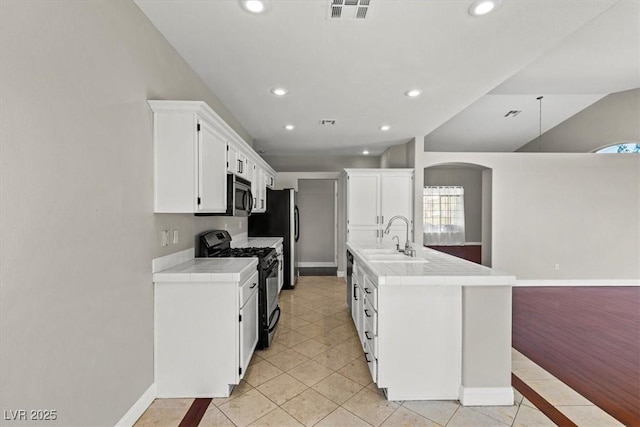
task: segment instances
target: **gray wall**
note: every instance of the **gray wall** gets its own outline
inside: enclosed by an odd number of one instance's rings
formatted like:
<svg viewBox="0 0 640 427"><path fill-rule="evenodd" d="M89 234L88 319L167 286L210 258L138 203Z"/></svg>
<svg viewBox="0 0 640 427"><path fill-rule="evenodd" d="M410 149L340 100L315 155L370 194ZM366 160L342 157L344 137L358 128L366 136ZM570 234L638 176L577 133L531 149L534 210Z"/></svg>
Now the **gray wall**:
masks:
<svg viewBox="0 0 640 427"><path fill-rule="evenodd" d="M461 163L476 164L492 169L492 266L515 275L521 280L640 280L640 221L640 156L633 155L572 153L428 153L417 155L417 163L422 168L445 163ZM415 236L422 236L422 223L415 222ZM557 272L554 268L556 263L561 265Z"/></svg>
<svg viewBox="0 0 640 427"><path fill-rule="evenodd" d="M640 88L608 95L577 114L551 129L542 135L540 145L537 138L516 151L540 152L592 152L604 146L627 141L640 141Z"/></svg>
<svg viewBox="0 0 640 427"><path fill-rule="evenodd" d="M399 145L393 146L387 149L380 157L380 168L404 168L408 167L407 148L407 143Z"/></svg>
<svg viewBox="0 0 640 427"><path fill-rule="evenodd" d="M436 166L424 169L424 186L460 186L464 187L465 219L465 238L466 242L482 242L482 169L471 167Z"/></svg>
<svg viewBox="0 0 640 427"><path fill-rule="evenodd" d="M131 1L5 1L0 2L0 147L1 153L0 190L0 321L0 409L57 409L58 420L47 425L84 426L113 426L153 383L153 289L151 273L151 258L193 246L193 235L202 230L227 225L234 233L246 231L246 220L231 218L196 218L192 215L153 215L152 115L146 99L205 100L250 144L251 138ZM181 243L160 248L160 229L179 229Z"/></svg>
<svg viewBox="0 0 640 427"><path fill-rule="evenodd" d="M299 255L299 262L306 263L335 263L335 239L336 225L335 218L336 198L335 187L337 180L302 179L298 181L298 205L300 212L300 239L298 243Z"/></svg>
<svg viewBox="0 0 640 427"><path fill-rule="evenodd" d="M332 171L339 172L346 168L375 168L379 167L380 161L380 156L270 156L266 155L262 157L278 172L328 172Z"/></svg>

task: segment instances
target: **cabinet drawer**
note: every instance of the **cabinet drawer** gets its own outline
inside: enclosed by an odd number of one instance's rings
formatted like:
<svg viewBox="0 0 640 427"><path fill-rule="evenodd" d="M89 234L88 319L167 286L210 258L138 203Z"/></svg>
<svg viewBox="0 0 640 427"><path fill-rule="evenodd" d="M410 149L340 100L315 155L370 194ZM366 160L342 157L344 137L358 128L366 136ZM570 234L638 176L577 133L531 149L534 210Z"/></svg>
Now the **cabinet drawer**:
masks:
<svg viewBox="0 0 640 427"><path fill-rule="evenodd" d="M367 343L365 343L364 353L365 361L367 362L373 382L377 384L377 359L371 350Z"/></svg>
<svg viewBox="0 0 640 427"><path fill-rule="evenodd" d="M253 293L258 291L258 271L256 271L249 279L242 283L239 289L239 304L240 308L244 307L244 306Z"/></svg>
<svg viewBox="0 0 640 427"><path fill-rule="evenodd" d="M373 323L370 319L366 319L364 327L363 342L368 345L373 354L376 359L378 355L377 336L376 328L373 325Z"/></svg>
<svg viewBox="0 0 640 427"><path fill-rule="evenodd" d="M371 303L366 296L363 300L363 309L362 313L363 321L363 326L365 330L372 332L374 336L377 336L378 331L377 326L377 311L372 307Z"/></svg>
<svg viewBox="0 0 640 427"><path fill-rule="evenodd" d="M373 309L377 310L377 288L366 276L363 287L363 291L366 297L371 305Z"/></svg>

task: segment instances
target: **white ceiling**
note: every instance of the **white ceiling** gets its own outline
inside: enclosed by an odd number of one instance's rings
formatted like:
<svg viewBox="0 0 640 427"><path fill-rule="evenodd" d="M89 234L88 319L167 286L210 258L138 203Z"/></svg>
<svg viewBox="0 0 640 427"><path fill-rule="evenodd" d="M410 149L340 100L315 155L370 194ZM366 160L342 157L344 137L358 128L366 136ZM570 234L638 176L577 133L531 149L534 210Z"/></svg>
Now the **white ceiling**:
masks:
<svg viewBox="0 0 640 427"><path fill-rule="evenodd" d="M254 138L254 147L271 155L339 155L360 154L364 148L377 155L391 145L426 135L426 149L437 151L513 151L538 135L539 115L537 95L543 95L543 131L554 126L609 93L640 87L640 1L628 0L503 0L501 7L486 17L473 18L466 12L472 0L373 0L365 21L333 21L328 19L329 0L270 0L268 13L254 16L244 11L237 0L134 0L141 9ZM287 97L275 98L269 90L277 85L289 89ZM424 95L413 100L403 95L410 88L422 88ZM523 110L515 119L503 118L512 109ZM320 119L336 119L335 126L320 126ZM289 122L297 127L291 133L283 128ZM392 127L385 133L378 129L384 123Z"/></svg>

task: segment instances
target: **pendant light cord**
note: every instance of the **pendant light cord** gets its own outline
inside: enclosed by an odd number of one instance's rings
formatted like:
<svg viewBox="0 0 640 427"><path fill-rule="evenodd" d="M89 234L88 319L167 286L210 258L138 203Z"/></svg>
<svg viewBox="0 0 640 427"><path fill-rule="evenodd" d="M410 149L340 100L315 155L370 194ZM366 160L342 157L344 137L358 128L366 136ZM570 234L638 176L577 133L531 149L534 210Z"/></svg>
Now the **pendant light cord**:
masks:
<svg viewBox="0 0 640 427"><path fill-rule="evenodd" d="M541 141L542 131L542 102L543 96L540 96L536 98L539 102L539 136L538 141L539 151L542 151Z"/></svg>

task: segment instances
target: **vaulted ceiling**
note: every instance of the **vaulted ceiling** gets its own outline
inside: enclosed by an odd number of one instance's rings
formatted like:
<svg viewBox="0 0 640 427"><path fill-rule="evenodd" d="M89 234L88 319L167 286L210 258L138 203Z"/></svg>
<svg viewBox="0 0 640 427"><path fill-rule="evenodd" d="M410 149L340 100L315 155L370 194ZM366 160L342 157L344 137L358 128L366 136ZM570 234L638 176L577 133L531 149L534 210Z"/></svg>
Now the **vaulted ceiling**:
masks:
<svg viewBox="0 0 640 427"><path fill-rule="evenodd" d="M426 135L425 149L436 151L513 151L536 137L540 129L540 102L536 98L542 95L542 132L554 126L610 93L640 87L640 1L628 0L506 0L492 13L478 18L467 13L472 0L370 0L365 19L335 19L330 17L330 0L270 0L266 13L258 15L247 13L237 0L135 0L139 7L254 138L254 148L269 155L354 155L366 150L375 155L393 145ZM276 87L285 87L289 93L279 98L269 91ZM404 93L415 88L423 90L419 97L409 98ZM503 117L511 110L520 111L515 117ZM335 124L319 124L326 119L335 120ZM284 128L287 123L296 126L292 131ZM386 132L379 129L383 124L391 127Z"/></svg>

